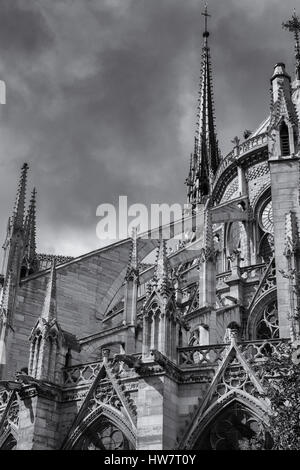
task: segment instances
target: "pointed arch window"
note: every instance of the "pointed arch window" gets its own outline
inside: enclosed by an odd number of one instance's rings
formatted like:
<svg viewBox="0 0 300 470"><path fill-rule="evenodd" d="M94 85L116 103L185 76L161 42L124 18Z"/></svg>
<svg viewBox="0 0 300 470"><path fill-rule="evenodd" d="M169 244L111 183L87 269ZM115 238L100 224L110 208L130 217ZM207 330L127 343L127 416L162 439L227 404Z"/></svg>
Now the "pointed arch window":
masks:
<svg viewBox="0 0 300 470"><path fill-rule="evenodd" d="M196 450L244 450L271 449L272 443L269 433L265 429L263 424L250 410L240 403L236 401L228 406L222 411L217 416L209 425L199 439L194 448Z"/></svg>
<svg viewBox="0 0 300 470"><path fill-rule="evenodd" d="M285 122L283 120L280 126L280 141L281 155L284 156L289 156L290 154L290 148L289 135L289 131L288 127Z"/></svg>

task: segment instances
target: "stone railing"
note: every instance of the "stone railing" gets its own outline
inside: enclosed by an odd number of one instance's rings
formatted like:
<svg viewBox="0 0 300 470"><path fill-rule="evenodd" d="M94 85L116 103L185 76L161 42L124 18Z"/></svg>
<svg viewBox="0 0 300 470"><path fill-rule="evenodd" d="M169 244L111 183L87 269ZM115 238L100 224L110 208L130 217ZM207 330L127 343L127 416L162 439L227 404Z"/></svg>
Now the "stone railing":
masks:
<svg viewBox="0 0 300 470"><path fill-rule="evenodd" d="M202 368L217 367L224 358L226 350L230 346L229 343L223 343L221 344L199 346L181 347L177 349L178 353L178 365L183 368ZM246 341L238 343L238 347L245 359L251 362L261 362L275 352L283 353L290 339L265 339L263 340ZM64 386L67 388L75 387L79 385L90 384L96 377L103 363L100 360L99 362L87 363L63 369L64 379ZM9 397L2 392L0 400L2 396L2 402L0 401L0 408L8 401ZM134 355L136 359L141 359L141 352Z"/></svg>
<svg viewBox="0 0 300 470"><path fill-rule="evenodd" d="M266 145L268 141L268 134L266 133L262 133L247 140L242 143L242 144L238 145L237 150L238 157L240 157L254 148L261 146Z"/></svg>
<svg viewBox="0 0 300 470"><path fill-rule="evenodd" d="M75 365L67 368L63 368L63 386L67 388L76 386L81 385L89 384L94 381L101 368L103 364L102 359L97 362L93 362ZM142 358L142 352L132 354L136 361L141 360ZM107 359L109 364L114 364L115 357L111 357ZM122 358L119 359L121 362Z"/></svg>
<svg viewBox="0 0 300 470"><path fill-rule="evenodd" d="M220 344L216 345L200 346L184 347L178 348L178 365L182 367L188 367L211 366L215 367L222 361L223 357L223 353L228 345L229 344Z"/></svg>
<svg viewBox="0 0 300 470"><path fill-rule="evenodd" d="M267 133L262 133L247 140L241 144L237 145L221 162L219 166L215 175L214 181L213 188L215 188L219 178L224 171L234 162L236 161L245 154L253 149L267 144L268 138Z"/></svg>
<svg viewBox="0 0 300 470"><path fill-rule="evenodd" d="M260 362L265 360L269 356L277 352L279 354L284 352L290 339L281 339L268 339L253 341L247 341L239 344L239 348L243 355L248 361L255 362Z"/></svg>
<svg viewBox="0 0 300 470"><path fill-rule="evenodd" d="M102 365L101 361L96 362L88 363L65 368L63 370L64 387L72 387L85 384L91 383L96 377Z"/></svg>
<svg viewBox="0 0 300 470"><path fill-rule="evenodd" d="M229 347L229 343L204 346L195 346L180 348L178 348L178 363L180 367L216 367L223 360L225 349ZM289 341L288 339L266 339L264 340L245 341L238 344L238 348L247 360L253 362L260 362L266 360L266 358L275 352L281 353L285 351L286 346Z"/></svg>

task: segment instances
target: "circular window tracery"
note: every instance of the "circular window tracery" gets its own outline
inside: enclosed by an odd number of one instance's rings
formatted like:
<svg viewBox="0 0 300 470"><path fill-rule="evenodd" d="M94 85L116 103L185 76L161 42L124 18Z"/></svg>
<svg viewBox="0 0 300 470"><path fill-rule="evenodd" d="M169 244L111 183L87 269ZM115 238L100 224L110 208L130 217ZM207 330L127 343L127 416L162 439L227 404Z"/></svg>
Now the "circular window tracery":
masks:
<svg viewBox="0 0 300 470"><path fill-rule="evenodd" d="M266 306L263 310L261 315L256 324L256 330L255 339L270 339L279 337L278 311L277 306L277 301L275 300Z"/></svg>
<svg viewBox="0 0 300 470"><path fill-rule="evenodd" d="M76 446L76 450L130 450L132 447L123 432L119 429L112 423L107 420L104 420L85 431L83 435Z"/></svg>

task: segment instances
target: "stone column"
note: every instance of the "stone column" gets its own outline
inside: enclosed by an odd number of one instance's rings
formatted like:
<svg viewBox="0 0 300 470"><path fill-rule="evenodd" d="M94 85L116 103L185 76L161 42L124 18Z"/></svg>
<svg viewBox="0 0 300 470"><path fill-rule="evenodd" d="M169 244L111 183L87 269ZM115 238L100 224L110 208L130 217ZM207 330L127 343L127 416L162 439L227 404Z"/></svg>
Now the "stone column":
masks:
<svg viewBox="0 0 300 470"><path fill-rule="evenodd" d="M137 408L137 450L173 450L176 444L177 424L177 405L178 401L177 384L173 379L164 374L160 376L154 376L140 379L138 391Z"/></svg>
<svg viewBox="0 0 300 470"><path fill-rule="evenodd" d="M199 267L199 306L202 307L215 306L216 298L216 268L215 261L204 259L200 260Z"/></svg>
<svg viewBox="0 0 300 470"><path fill-rule="evenodd" d="M59 448L59 436L58 429L60 417L59 408L59 404L56 396L51 394L50 389L48 393L43 393L39 391L33 386L26 386L21 394L20 404L18 437L17 446L17 450L53 450Z"/></svg>

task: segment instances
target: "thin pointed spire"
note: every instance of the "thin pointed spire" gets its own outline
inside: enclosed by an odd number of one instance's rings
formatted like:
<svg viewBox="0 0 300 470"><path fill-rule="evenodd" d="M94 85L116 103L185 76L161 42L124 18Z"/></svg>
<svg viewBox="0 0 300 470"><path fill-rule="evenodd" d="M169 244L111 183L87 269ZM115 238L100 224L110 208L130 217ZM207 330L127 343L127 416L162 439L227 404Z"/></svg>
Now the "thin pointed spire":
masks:
<svg viewBox="0 0 300 470"><path fill-rule="evenodd" d="M166 297L172 288L173 287L172 280L170 274L169 262L167 256L167 252L166 241L160 237L158 246L156 260L154 266L154 272L151 280L147 283L146 292L148 297L155 291L159 292L161 295Z"/></svg>
<svg viewBox="0 0 300 470"><path fill-rule="evenodd" d="M159 242L155 270L155 276L157 279L161 279L167 276L168 275L167 254L166 242L164 239L160 239Z"/></svg>
<svg viewBox="0 0 300 470"><path fill-rule="evenodd" d="M300 31L300 20L299 16L297 16L295 8L291 19L284 23L282 23L282 27L285 29L289 30L290 32L294 33L295 47L295 69L296 79L300 81L300 43L299 39Z"/></svg>
<svg viewBox="0 0 300 470"><path fill-rule="evenodd" d="M41 317L48 322L56 318L57 314L56 305L56 261L53 257L52 263L49 280L48 281L45 298L42 311Z"/></svg>
<svg viewBox="0 0 300 470"><path fill-rule="evenodd" d="M132 272L137 272L138 268L138 259L137 240L137 229L133 228L131 237L132 243L131 249L128 266L127 271L127 275L128 275Z"/></svg>
<svg viewBox="0 0 300 470"><path fill-rule="evenodd" d="M155 269L153 279L153 287L157 289L162 295L166 295L169 293L173 286L170 273L170 269L169 262L167 256L167 249L166 240L160 238L159 243L157 257L155 265Z"/></svg>
<svg viewBox="0 0 300 470"><path fill-rule="evenodd" d="M26 193L27 173L29 167L27 163L24 163L21 169L21 174L18 187L17 193L16 200L13 213L13 229L22 229L24 225L25 203Z"/></svg>
<svg viewBox="0 0 300 470"><path fill-rule="evenodd" d="M138 279L139 274L138 259L137 235L137 230L135 227L132 231L132 235L131 240L132 241L130 254L125 279L126 281L135 279L136 278Z"/></svg>
<svg viewBox="0 0 300 470"><path fill-rule="evenodd" d="M203 201L203 199L210 194L212 182L218 166L220 162L220 156L215 128L212 76L211 68L210 49L208 45L208 39L209 35L208 26L208 19L211 15L208 14L207 5L205 5L205 9L202 14L205 19L204 33L203 31L204 42L202 50L200 85L198 104L194 150L193 181L188 178L188 202L195 206Z"/></svg>
<svg viewBox="0 0 300 470"><path fill-rule="evenodd" d="M30 263L35 259L36 253L36 190L34 187L32 192L25 225L25 252L24 254L27 258Z"/></svg>

